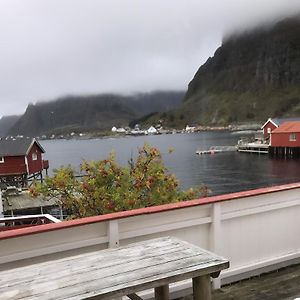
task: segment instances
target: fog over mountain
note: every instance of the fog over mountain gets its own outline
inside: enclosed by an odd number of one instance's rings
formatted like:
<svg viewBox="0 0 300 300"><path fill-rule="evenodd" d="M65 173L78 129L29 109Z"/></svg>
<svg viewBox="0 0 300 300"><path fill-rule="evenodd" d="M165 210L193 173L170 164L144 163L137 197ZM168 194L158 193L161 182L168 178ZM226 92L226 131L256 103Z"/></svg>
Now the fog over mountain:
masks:
<svg viewBox="0 0 300 300"><path fill-rule="evenodd" d="M0 0L0 63L1 67L0 86L1 115L19 114L24 112L29 102L43 101L56 98L64 95L95 94L111 92L128 94L156 90L185 90L195 72L220 45L224 34L273 20L277 20L300 10L300 0L212 0L208 1L190 0L155 0L149 1L129 0Z"/></svg>
<svg viewBox="0 0 300 300"><path fill-rule="evenodd" d="M300 14L291 18L287 18L277 23L262 27L258 27L248 31L236 33L224 39L222 46L217 49L213 57L209 58L198 70L189 85L183 104L167 114L159 114L155 119L160 119L164 117L165 125L172 126L183 126L187 124L227 125L237 123L264 123L268 117L300 117Z"/></svg>
<svg viewBox="0 0 300 300"><path fill-rule="evenodd" d="M64 134L88 132L110 131L113 126L122 127L128 126L129 123L142 117L151 113L168 111L176 107L181 103L185 93L182 91L178 92L168 91L158 91L150 93L141 93L130 96L124 96L113 94L104 94L84 96L70 96L46 102L39 102L35 104L29 104L25 113L13 122L10 117L0 119L0 123L6 130L0 131L1 136L12 135L20 135L33 136L59 134Z"/></svg>

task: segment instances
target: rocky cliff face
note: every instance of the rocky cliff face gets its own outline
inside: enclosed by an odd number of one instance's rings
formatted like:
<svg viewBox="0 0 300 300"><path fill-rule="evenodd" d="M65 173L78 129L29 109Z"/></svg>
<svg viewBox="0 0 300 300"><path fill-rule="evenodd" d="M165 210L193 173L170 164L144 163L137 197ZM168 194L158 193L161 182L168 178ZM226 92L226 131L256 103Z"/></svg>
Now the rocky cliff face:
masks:
<svg viewBox="0 0 300 300"><path fill-rule="evenodd" d="M281 22L270 29L259 29L252 32L247 32L242 35L229 37L216 52L213 58L208 60L205 65L200 68L191 82L187 94L187 99L195 92L202 88L208 88L219 91L230 90L243 92L244 91L271 88L281 88L290 85L295 85L300 84L300 16L299 19L292 19Z"/></svg>
<svg viewBox="0 0 300 300"><path fill-rule="evenodd" d="M175 111L175 115L189 115L193 122L211 124L224 124L247 121L264 121L267 117L300 115L300 15L296 17L287 19L267 28L261 28L225 38L221 47L217 49L213 57L208 59L206 63L201 66L190 83L186 94L184 103L180 109Z"/></svg>

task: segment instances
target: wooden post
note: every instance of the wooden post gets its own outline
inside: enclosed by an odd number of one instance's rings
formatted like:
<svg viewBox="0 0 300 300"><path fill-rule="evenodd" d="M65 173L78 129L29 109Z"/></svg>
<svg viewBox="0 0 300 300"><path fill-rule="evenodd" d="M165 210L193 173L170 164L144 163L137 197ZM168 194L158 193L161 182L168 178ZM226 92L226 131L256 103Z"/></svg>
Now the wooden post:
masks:
<svg viewBox="0 0 300 300"><path fill-rule="evenodd" d="M62 205L63 204L59 203L59 208L60 216L60 220L63 221L63 212Z"/></svg>
<svg viewBox="0 0 300 300"><path fill-rule="evenodd" d="M119 231L118 220L110 220L108 224L108 233L109 244L109 248L115 248L119 247Z"/></svg>
<svg viewBox="0 0 300 300"><path fill-rule="evenodd" d="M193 278L193 299L196 300L211 300L211 288L210 275L204 275L202 276Z"/></svg>
<svg viewBox="0 0 300 300"><path fill-rule="evenodd" d="M167 285L163 285L165 286L162 286L155 288L155 300L169 300L169 286Z"/></svg>
<svg viewBox="0 0 300 300"><path fill-rule="evenodd" d="M211 215L212 221L210 229L210 250L215 253L220 254L221 252L221 246L220 242L222 237L221 228L221 204L219 203L213 203L212 206ZM218 290L221 286L221 282L220 278L215 278L213 281L213 288Z"/></svg>

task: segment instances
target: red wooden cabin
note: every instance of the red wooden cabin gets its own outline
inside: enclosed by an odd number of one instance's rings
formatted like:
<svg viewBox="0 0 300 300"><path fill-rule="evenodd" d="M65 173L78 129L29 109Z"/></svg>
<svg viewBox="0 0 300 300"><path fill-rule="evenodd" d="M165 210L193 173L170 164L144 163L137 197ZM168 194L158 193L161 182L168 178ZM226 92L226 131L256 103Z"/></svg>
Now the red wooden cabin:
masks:
<svg viewBox="0 0 300 300"><path fill-rule="evenodd" d="M274 129L278 128L279 125L274 121L270 118L269 118L266 123L262 126L263 132L263 137L266 139L271 133Z"/></svg>
<svg viewBox="0 0 300 300"><path fill-rule="evenodd" d="M300 153L300 121L295 121L293 122L286 122L281 125L277 128L272 131L271 136L271 155L278 156L299 157Z"/></svg>
<svg viewBox="0 0 300 300"><path fill-rule="evenodd" d="M42 154L46 152L41 145L34 139L4 139L0 141L0 173L1 181L4 182L12 181L12 179L18 177L19 182L21 177L22 181L26 180L32 177L40 176L41 178L43 169L47 169L49 166L48 161L43 161Z"/></svg>
<svg viewBox="0 0 300 300"><path fill-rule="evenodd" d="M274 147L300 147L300 121L296 122L288 122L284 123L281 125L276 129L272 131L271 136L271 146Z"/></svg>
<svg viewBox="0 0 300 300"><path fill-rule="evenodd" d="M265 139L269 137L271 133L274 130L284 123L289 122L300 121L300 118L269 118L262 127L261 129L263 129L263 135Z"/></svg>

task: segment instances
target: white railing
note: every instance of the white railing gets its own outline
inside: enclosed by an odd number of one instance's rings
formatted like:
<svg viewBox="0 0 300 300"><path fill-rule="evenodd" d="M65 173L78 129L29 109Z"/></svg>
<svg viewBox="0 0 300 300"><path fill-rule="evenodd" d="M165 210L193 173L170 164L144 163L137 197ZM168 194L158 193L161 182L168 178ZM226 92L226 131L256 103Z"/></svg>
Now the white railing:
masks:
<svg viewBox="0 0 300 300"><path fill-rule="evenodd" d="M300 184L294 184L238 193L212 197L180 203L124 212L72 221L50 224L0 233L0 266L5 263L5 268L15 267L40 260L42 255L46 255L44 259L49 259L112 247L157 237L166 236L174 236L214 252L229 259L231 268L220 275L222 283L228 283L261 273L300 261ZM220 286L220 280L214 282L215 287Z"/></svg>
<svg viewBox="0 0 300 300"><path fill-rule="evenodd" d="M7 216L0 217L0 232L2 231L13 230L21 228L36 226L43 225L41 224L57 223L62 222L50 214L40 214L38 215L14 216L15 217Z"/></svg>
<svg viewBox="0 0 300 300"><path fill-rule="evenodd" d="M0 218L0 223L17 222L24 222L28 221L41 219L45 220L46 223L58 223L62 221L58 219L49 214L36 214L34 215L29 215L13 216L5 216Z"/></svg>

